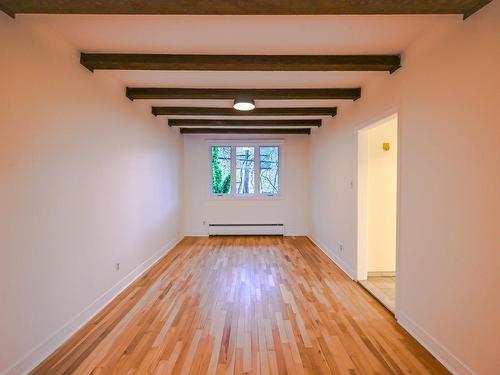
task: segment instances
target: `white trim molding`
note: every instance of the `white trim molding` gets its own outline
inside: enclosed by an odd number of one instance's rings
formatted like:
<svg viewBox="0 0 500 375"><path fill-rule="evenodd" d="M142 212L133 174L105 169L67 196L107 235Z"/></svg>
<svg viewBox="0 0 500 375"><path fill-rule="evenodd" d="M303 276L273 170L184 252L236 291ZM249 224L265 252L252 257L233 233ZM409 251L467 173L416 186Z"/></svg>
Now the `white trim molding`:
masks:
<svg viewBox="0 0 500 375"><path fill-rule="evenodd" d="M51 354L81 328L86 324L125 289L146 272L182 240L185 236L180 236L166 244L149 258L139 265L127 275L107 291L48 338L34 348L24 356L8 368L2 375L14 375L27 374Z"/></svg>
<svg viewBox="0 0 500 375"><path fill-rule="evenodd" d="M368 272L367 273L368 277L394 277L396 276L396 272L394 271L370 271Z"/></svg>
<svg viewBox="0 0 500 375"><path fill-rule="evenodd" d="M438 360L442 364L453 374L458 375L474 375L477 374L452 353L447 349L436 339L422 327L419 325L405 314L401 312L397 316L397 323L401 326Z"/></svg>
<svg viewBox="0 0 500 375"><path fill-rule="evenodd" d="M348 276L353 280L356 280L356 273L348 264L325 245L321 241L313 239L309 234L308 236L309 240L321 250L326 255Z"/></svg>

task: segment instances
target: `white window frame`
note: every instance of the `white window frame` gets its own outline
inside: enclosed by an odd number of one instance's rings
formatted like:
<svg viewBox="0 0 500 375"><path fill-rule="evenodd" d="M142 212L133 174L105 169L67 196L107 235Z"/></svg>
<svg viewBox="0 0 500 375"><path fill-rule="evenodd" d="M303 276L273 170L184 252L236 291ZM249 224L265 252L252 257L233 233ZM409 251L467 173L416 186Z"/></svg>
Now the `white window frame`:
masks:
<svg viewBox="0 0 500 375"><path fill-rule="evenodd" d="M284 144L283 140L220 140L208 140L208 188L209 198L215 200L274 200L283 198L283 164ZM260 194L260 146L275 146L279 148L279 159L278 178L279 184L278 193L274 194ZM231 147L231 192L228 194L217 194L213 193L212 157L212 147ZM254 147L254 194L236 194L236 147Z"/></svg>

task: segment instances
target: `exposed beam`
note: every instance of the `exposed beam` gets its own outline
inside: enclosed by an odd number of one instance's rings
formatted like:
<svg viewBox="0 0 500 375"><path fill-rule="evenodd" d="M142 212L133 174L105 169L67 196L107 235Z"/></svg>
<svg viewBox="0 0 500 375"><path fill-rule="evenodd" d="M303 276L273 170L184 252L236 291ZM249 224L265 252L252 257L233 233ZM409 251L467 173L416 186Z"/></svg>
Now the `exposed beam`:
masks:
<svg viewBox="0 0 500 375"><path fill-rule="evenodd" d="M285 128L281 129L275 128L244 129L240 128L180 128L180 133L185 134L311 134L310 128Z"/></svg>
<svg viewBox="0 0 500 375"><path fill-rule="evenodd" d="M378 14L468 14L491 2L493 0L449 0L445 1L427 0L410 1L392 0L311 0L307 1L291 0L262 0L257 3L250 1L218 0L192 0L176 1L154 0L105 0L0 0L5 7L13 13L76 14L158 14L203 15L309 15Z"/></svg>
<svg viewBox="0 0 500 375"><path fill-rule="evenodd" d="M162 115L184 115L207 116L330 116L334 117L337 113L337 107L307 107L273 108L268 107L266 108L259 107L249 111L240 111L233 108L198 107L159 107L153 106L152 111L153 115L157 116Z"/></svg>
<svg viewBox="0 0 500 375"><path fill-rule="evenodd" d="M494 0L485 0L483 1L476 1L476 4L471 7L470 7L465 11L463 13L463 18L464 20L477 12L492 1Z"/></svg>
<svg viewBox="0 0 500 375"><path fill-rule="evenodd" d="M214 126L219 127L237 126L242 127L320 127L322 124L322 120L223 120L201 119L168 119L168 126L189 126L212 127Z"/></svg>
<svg viewBox="0 0 500 375"><path fill-rule="evenodd" d="M399 55L237 55L171 54L127 54L105 53L81 53L80 63L90 70L147 70L208 71L386 71L393 72L401 66Z"/></svg>
<svg viewBox="0 0 500 375"><path fill-rule="evenodd" d="M356 100L360 98L361 92L361 88L324 88L302 89L218 89L196 88L126 88L126 95L130 100L141 99L224 99L247 98L262 100L283 100L306 99L341 99Z"/></svg>
<svg viewBox="0 0 500 375"><path fill-rule="evenodd" d="M0 4L0 11L4 12L6 14L12 18L15 18L15 12L10 9L1 3Z"/></svg>

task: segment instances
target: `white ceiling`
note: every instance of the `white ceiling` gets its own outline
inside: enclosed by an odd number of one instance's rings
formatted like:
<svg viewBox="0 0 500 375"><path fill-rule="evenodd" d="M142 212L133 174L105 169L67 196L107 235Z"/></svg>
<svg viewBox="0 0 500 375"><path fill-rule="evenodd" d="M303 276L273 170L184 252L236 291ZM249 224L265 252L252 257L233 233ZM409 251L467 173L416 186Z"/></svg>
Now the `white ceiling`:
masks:
<svg viewBox="0 0 500 375"><path fill-rule="evenodd" d="M389 72L310 72L264 71L260 72L234 71L115 71L94 71L97 73L112 77L124 82L131 86L165 87L206 88L282 88L299 87L308 88L353 87L373 76L384 74L389 75Z"/></svg>
<svg viewBox="0 0 500 375"><path fill-rule="evenodd" d="M114 16L92 15L22 15L18 17L33 19L52 28L81 50L89 52L180 53L230 54L389 54L402 52L413 40L437 22L448 20L461 20L460 16L441 15L421 16L408 15L404 16Z"/></svg>
<svg viewBox="0 0 500 375"><path fill-rule="evenodd" d="M69 15L18 15L19 18L53 30L80 51L90 52L223 54L402 54L413 41L437 24L461 22L461 16L452 15L402 16L149 16ZM111 77L125 86L162 87L236 88L304 88L359 87L371 78L382 75L390 77L388 72L257 72L183 71L97 71L93 74ZM231 107L231 100L156 100L147 102L153 105L218 106ZM289 100L285 101L258 101L257 106L312 106L341 105L347 101L310 100L306 101Z"/></svg>

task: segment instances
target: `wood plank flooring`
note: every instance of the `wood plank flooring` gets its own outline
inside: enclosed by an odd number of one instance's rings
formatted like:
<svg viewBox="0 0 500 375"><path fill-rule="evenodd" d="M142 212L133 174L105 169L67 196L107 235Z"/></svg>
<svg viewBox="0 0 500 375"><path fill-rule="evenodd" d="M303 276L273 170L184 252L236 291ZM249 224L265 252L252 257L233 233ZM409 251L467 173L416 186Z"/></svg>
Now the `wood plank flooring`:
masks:
<svg viewBox="0 0 500 375"><path fill-rule="evenodd" d="M115 299L102 311L31 373L38 374L326 374L434 374L448 373L445 368L399 326L391 315L357 284L351 280L305 237L203 237L185 239L150 270Z"/></svg>
<svg viewBox="0 0 500 375"><path fill-rule="evenodd" d="M396 311L395 310L395 277L391 276L369 276L367 280L360 280L359 283L373 295L377 299L392 312Z"/></svg>

